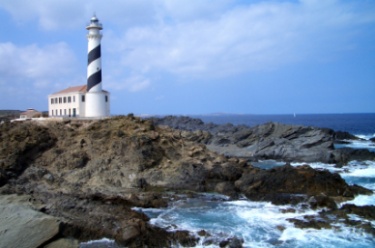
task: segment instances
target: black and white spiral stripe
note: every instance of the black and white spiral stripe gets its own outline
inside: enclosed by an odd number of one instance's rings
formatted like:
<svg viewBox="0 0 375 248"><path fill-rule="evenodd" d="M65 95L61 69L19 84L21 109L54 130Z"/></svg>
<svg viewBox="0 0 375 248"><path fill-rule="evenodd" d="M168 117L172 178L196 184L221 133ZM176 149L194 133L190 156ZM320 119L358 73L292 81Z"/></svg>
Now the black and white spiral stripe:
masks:
<svg viewBox="0 0 375 248"><path fill-rule="evenodd" d="M101 47L100 42L97 46L88 53L88 71L87 86L87 90L88 92L94 87L102 82L101 60Z"/></svg>

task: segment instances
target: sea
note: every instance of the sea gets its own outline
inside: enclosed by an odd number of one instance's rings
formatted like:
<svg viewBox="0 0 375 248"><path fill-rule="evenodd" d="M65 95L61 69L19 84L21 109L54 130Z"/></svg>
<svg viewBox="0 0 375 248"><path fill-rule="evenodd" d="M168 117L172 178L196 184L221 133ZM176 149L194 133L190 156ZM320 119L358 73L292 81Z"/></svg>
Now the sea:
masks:
<svg viewBox="0 0 375 248"><path fill-rule="evenodd" d="M318 209L314 210L302 205L293 206L289 205L276 206L269 202L256 202L248 200L244 195L241 199L232 200L225 196L216 194L202 194L198 197L192 198L183 198L170 204L167 208L134 208L134 210L143 212L150 217L150 223L171 231L180 230L188 230L197 236L199 241L196 247L219 247L220 240L236 239L241 240L243 247L280 247L285 248L304 247L346 247L350 248L375 247L375 237L358 228L347 225L342 219L332 219L332 228L328 229L298 228L288 220L292 218L303 220L305 216L318 217L320 211L325 211L325 209ZM232 115L222 114L195 116L191 117L199 118L208 123L242 125L253 126L269 122L275 122L287 124L329 128L338 131L346 131L362 139L360 140L347 140L347 144L336 145L336 149L347 147L375 151L375 143L369 140L375 137L375 113L366 114L301 114L279 115ZM345 166L336 168L335 164L309 163L311 167L318 169L325 169L339 174L349 184L356 184L375 191L375 161L351 161ZM339 207L348 203L360 206L375 205L375 196L360 195L352 200L339 203ZM104 239L82 243L80 247L120 247L113 240ZM286 164L282 161L265 160L267 161L257 161L253 165L264 169L268 169ZM375 220L366 220L352 213L349 218L354 221L360 220L375 228ZM203 230L211 235L202 236L198 234ZM173 247L185 247L180 244L174 244ZM292 163L293 166L300 166L302 163Z"/></svg>

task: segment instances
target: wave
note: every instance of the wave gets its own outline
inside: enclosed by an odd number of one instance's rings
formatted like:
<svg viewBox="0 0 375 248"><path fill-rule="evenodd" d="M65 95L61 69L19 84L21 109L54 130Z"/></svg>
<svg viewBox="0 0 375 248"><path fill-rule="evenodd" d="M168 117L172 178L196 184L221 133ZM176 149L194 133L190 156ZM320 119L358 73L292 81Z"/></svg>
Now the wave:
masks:
<svg viewBox="0 0 375 248"><path fill-rule="evenodd" d="M141 211L150 217L150 223L170 231L181 230L187 230L195 234L199 241L196 247L217 247L220 241L236 237L244 241L243 247L280 247L284 248L295 247L375 247L375 241L372 235L366 233L359 229L349 226L337 219L332 220L332 229L297 228L289 219L305 221L305 216L319 219L319 212L323 209L313 210L302 204L295 206L288 205L276 206L269 202L254 202L247 199L234 200L230 201L227 197L214 194L201 194L203 196L191 199L187 197L173 203L169 207L160 209L132 208L137 211ZM334 164L310 163L310 166L316 169L326 169L334 173L338 173L350 184L357 184L375 190L375 161L351 161L346 166L338 167ZM351 203L359 206L370 205L375 205L375 196L358 195L355 199L341 203L341 205ZM349 217L352 221L360 220L365 221L375 227L375 221L363 219L354 214ZM283 162L271 161L260 161L264 163L274 163L277 167ZM211 235L201 236L197 233L204 230ZM292 166L298 166L306 163L292 163ZM114 243L110 240L106 240L110 244ZM183 247L177 244L173 247Z"/></svg>
<svg viewBox="0 0 375 248"><path fill-rule="evenodd" d="M371 151L375 151L375 143L371 141L367 140L343 140L348 143L342 144L335 144L335 149L345 148L362 149L367 149Z"/></svg>
<svg viewBox="0 0 375 248"><path fill-rule="evenodd" d="M375 138L375 133L373 134L354 134L355 136L361 139L365 140L369 140L373 138Z"/></svg>
<svg viewBox="0 0 375 248"><path fill-rule="evenodd" d="M117 245L114 240L109 239L105 238L103 238L99 240L93 240L85 242L80 243L80 248L99 248L103 247L108 248L118 248L123 247L118 245Z"/></svg>
<svg viewBox="0 0 375 248"><path fill-rule="evenodd" d="M374 247L375 243L372 236L339 222L335 222L333 229L310 229L312 228L301 229L296 227L288 219L304 220L304 216L314 216L318 218L318 210L312 210L301 205L296 207L288 205L281 206L277 206L267 202L254 202L247 200L241 200L222 202L214 202L201 199L186 199L175 204L171 207L163 210L165 211L155 218L150 219L152 224L166 228L170 230L188 230L196 235L200 240L196 247L216 247L219 241L234 237L241 239L244 247L325 247ZM210 236L200 237L197 233L203 229L211 235ZM144 213L148 214L148 209L143 209Z"/></svg>

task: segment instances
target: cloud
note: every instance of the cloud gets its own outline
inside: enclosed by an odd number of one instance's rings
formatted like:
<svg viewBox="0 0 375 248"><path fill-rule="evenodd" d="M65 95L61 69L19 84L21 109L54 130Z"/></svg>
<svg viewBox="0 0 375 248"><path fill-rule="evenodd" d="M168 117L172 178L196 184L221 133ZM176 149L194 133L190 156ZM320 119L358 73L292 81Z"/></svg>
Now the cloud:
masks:
<svg viewBox="0 0 375 248"><path fill-rule="evenodd" d="M184 4L180 10L175 2L165 1L166 10L160 14L167 21L145 26L135 26L129 29L121 36L114 36L109 42L111 47L116 47L116 53L122 55L118 57L118 63L141 75L160 70L182 77L220 77L248 71L265 70L301 61L316 60L331 56L345 48L354 47L355 39L353 35L359 26L365 23L374 23L374 16L366 6L353 2L304 0L297 2L281 2L267 1L254 3L246 5L234 5L225 10L220 9L220 14L210 12L208 16L200 15L191 18L193 11L188 10L184 12ZM204 14L209 3L198 5ZM375 5L369 5L370 9L374 10ZM177 14L172 14L173 10L177 10Z"/></svg>
<svg viewBox="0 0 375 248"><path fill-rule="evenodd" d="M356 37L362 35L360 27L375 22L374 18L375 5L369 1L311 0L289 1L253 1L217 0L214 4L209 0L194 1L182 0L178 1L166 0L156 0L151 2L147 0L114 0L109 3L101 0L85 1L78 1L73 0L59 1L40 0L37 4L24 0L13 0L0 3L0 8L5 8L18 22L25 23L31 20L36 20L41 28L46 31L62 29L82 29L82 25L96 11L104 26L103 48L106 53L106 63L110 65L104 75L109 87L128 90L134 92L148 88L159 74L168 74L182 79L224 77L240 73L262 70L269 70L302 61L332 59L343 50L356 48ZM42 73L49 80L54 77L43 70L46 54L41 51L49 48L35 48L40 50L42 61L37 62L41 65L26 65L30 70L27 77L41 78ZM55 69L66 65L61 62L55 61ZM38 81L37 85L43 86L44 82Z"/></svg>
<svg viewBox="0 0 375 248"><path fill-rule="evenodd" d="M151 84L151 83L150 79L140 76L139 75L126 77L124 79L120 79L125 76L119 75L118 76L112 77L111 76L104 78L105 82L106 88L116 91L122 90L126 90L130 92L136 92L141 91L148 88Z"/></svg>
<svg viewBox="0 0 375 248"><path fill-rule="evenodd" d="M6 90L13 93L14 89L23 89L18 91L23 94L37 94L40 90L47 89L54 89L54 86L62 82L70 84L77 75L76 70L77 61L73 53L65 43L57 43L41 47L34 44L26 46L17 46L10 42L6 43L0 43L0 83L3 89L2 94L7 94Z"/></svg>
<svg viewBox="0 0 375 248"><path fill-rule="evenodd" d="M112 25L117 25L123 28L127 26L136 24L138 25L148 23L154 21L155 15L154 10L155 4L146 0L129 0L125 1L119 0L112 0L108 2L100 0L85 1L67 0L62 1L40 0L36 3L28 0L13 0L9 1L0 2L0 7L8 11L17 22L24 25L29 25L29 21L36 20L40 28L46 31L55 31L61 29L74 29L81 28L82 23L86 23L93 13L97 13L99 18L104 19Z"/></svg>

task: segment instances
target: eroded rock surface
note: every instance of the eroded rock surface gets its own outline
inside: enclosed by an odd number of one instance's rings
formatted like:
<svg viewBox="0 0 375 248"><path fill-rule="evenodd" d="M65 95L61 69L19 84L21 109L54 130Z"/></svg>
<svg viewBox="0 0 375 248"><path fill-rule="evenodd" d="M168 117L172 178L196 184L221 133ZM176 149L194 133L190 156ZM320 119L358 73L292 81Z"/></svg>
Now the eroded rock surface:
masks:
<svg viewBox="0 0 375 248"><path fill-rule="evenodd" d="M0 195L0 247L3 248L16 247L33 248L38 247L55 237L60 232L60 220L56 218L31 209L28 203L28 197L19 197L15 195L8 195L6 196Z"/></svg>
<svg viewBox="0 0 375 248"><path fill-rule="evenodd" d="M210 133L200 130L191 132L155 126L151 121L129 116L127 117L116 117L99 121L82 121L9 123L0 125L0 169L2 186L0 191L3 195L14 193L27 195L34 209L57 218L61 221L58 232L61 237L83 240L106 237L114 239L121 244L130 247L167 247L176 242L192 245L197 240L188 233L172 233L150 225L147 216L132 210L133 206L144 207L166 207L171 199L170 192L217 192L234 197L242 193L254 200L269 200L276 203L285 204L310 200L310 206L332 206L331 197L352 198L354 195L368 191L360 187L347 186L339 175L314 170L307 166L296 168L285 166L274 170L266 171L255 168L244 159L223 156L208 149L204 144L208 140L214 139ZM299 128L295 129L271 124L257 130L257 134L264 132L263 143L272 137L289 140L299 140L299 136L311 136L308 142L300 140L300 145L311 148L317 143L329 150L331 145L330 139L316 138L315 130ZM235 136L227 139L250 140L254 132L239 130ZM321 198L320 194L330 199ZM302 199L295 196L303 195Z"/></svg>
<svg viewBox="0 0 375 248"><path fill-rule="evenodd" d="M189 139L198 141L205 144L211 150L227 156L241 157L248 160L269 159L274 159L289 162L312 162L335 163L344 164L351 160L375 160L375 153L366 150L342 149L334 150L334 143L345 143L349 140L359 140L355 136L346 132L334 131L330 129L292 125L288 125L272 122L252 127L241 125L236 126L231 124L219 125L208 123L207 124L198 119L181 116L168 116L161 118L151 118L150 120L157 125L168 126L175 129L193 131L190 135Z"/></svg>

